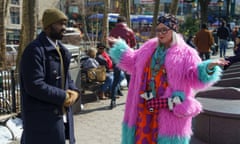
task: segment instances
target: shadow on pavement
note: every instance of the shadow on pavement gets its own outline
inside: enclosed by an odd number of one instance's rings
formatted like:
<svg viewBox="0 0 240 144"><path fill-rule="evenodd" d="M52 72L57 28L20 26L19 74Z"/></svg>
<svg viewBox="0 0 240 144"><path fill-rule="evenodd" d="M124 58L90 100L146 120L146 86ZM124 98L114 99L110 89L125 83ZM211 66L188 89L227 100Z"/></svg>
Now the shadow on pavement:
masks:
<svg viewBox="0 0 240 144"><path fill-rule="evenodd" d="M121 105L125 105L125 102L121 102L123 103L117 103L117 104L116 108L112 109L109 108L109 105L103 105L105 106L91 108L85 109L80 112L75 114L76 115L85 114L90 113L96 111L102 111L113 110L117 108L117 107Z"/></svg>

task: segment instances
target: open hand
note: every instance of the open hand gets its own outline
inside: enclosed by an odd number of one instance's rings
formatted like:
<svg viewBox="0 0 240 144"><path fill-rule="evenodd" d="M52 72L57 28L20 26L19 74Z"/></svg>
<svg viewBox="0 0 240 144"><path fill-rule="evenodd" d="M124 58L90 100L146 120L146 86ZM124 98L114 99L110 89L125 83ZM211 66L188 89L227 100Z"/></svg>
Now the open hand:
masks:
<svg viewBox="0 0 240 144"><path fill-rule="evenodd" d="M114 45L120 38L119 36L118 38L112 37L107 37L107 40L110 46Z"/></svg>
<svg viewBox="0 0 240 144"><path fill-rule="evenodd" d="M224 59L217 59L219 60L215 60L209 63L208 66L209 71L210 70L214 68L214 67L218 65L219 66L224 66L229 64L230 62Z"/></svg>

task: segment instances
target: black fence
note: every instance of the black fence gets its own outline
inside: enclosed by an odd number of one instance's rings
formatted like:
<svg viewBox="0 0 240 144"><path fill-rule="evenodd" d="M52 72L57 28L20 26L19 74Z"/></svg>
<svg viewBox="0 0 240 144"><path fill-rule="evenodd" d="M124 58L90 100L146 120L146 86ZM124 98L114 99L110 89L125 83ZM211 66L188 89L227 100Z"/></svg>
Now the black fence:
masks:
<svg viewBox="0 0 240 144"><path fill-rule="evenodd" d="M13 70L1 70L0 73L0 115L8 114L13 113L19 113L20 111L20 89L18 79L18 74Z"/></svg>

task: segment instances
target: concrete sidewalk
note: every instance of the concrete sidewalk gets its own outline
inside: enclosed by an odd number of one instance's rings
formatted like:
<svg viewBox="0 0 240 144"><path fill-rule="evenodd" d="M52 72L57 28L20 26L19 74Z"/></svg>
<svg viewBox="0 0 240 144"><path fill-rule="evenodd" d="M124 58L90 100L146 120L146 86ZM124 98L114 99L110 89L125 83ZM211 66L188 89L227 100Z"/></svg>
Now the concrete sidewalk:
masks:
<svg viewBox="0 0 240 144"><path fill-rule="evenodd" d="M75 114L74 118L75 124L75 133L77 144L120 144L121 136L121 124L123 117L124 110L127 91L128 90L123 90L124 96L122 96L118 99L116 100L117 106L117 107L111 110L109 108L110 103L110 99L97 101L84 104L84 110L82 110L79 114Z"/></svg>

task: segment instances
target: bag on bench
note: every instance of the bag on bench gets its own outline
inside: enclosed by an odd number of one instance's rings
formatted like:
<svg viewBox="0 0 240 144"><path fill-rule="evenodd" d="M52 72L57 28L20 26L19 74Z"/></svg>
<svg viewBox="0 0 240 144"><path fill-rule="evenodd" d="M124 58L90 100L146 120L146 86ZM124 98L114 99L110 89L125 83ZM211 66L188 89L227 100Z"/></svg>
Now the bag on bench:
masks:
<svg viewBox="0 0 240 144"><path fill-rule="evenodd" d="M106 68L104 66L100 66L97 68L92 68L87 70L87 75L90 81L94 81L103 82L106 80Z"/></svg>

